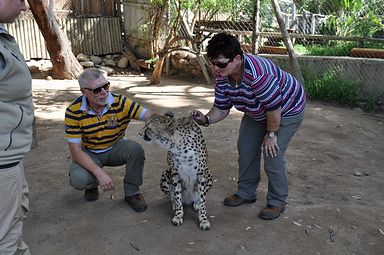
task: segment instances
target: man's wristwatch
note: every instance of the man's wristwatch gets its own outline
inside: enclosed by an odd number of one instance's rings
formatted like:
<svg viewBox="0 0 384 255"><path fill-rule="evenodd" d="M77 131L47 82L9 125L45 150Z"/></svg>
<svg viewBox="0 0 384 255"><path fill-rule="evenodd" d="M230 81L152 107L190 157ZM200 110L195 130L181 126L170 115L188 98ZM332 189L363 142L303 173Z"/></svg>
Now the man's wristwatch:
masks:
<svg viewBox="0 0 384 255"><path fill-rule="evenodd" d="M277 136L278 132L276 131L267 131L266 137L271 138L273 138Z"/></svg>
<svg viewBox="0 0 384 255"><path fill-rule="evenodd" d="M202 126L207 127L211 124L211 123L210 119L208 115L205 115L207 121L203 124L202 125Z"/></svg>

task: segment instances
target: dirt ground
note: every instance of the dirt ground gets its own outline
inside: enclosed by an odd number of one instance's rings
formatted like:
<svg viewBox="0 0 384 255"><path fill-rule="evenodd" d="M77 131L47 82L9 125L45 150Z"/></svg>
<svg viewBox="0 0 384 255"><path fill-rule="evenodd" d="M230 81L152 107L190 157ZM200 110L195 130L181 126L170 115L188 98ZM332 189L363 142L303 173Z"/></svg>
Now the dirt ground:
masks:
<svg viewBox="0 0 384 255"><path fill-rule="evenodd" d="M276 221L263 221L256 216L265 205L267 182L264 172L257 193L258 202L234 208L225 207L222 202L224 197L236 191L237 165L237 155L236 144L238 128L242 114L234 110L224 121L203 129L209 151L209 167L214 176L214 188L208 193L207 208L211 223L211 230L201 231L197 225L197 215L187 207L184 224L178 227L171 225L172 212L170 202L160 191L159 178L166 165L166 151L157 145L147 144L137 136L143 122L132 122L129 126L126 136L141 143L147 152L142 190L148 204L148 211L141 213L134 212L123 200L123 167L107 169L117 186L114 200L110 198L111 192L103 193L98 201L89 203L84 200L83 193L69 187L67 174L70 158L64 137L63 119L65 107L80 94L76 81L33 80L33 85L37 119L38 145L26 156L25 169L30 188L30 212L25 222L24 232L26 241L34 255L164 254L168 255L183 254L369 254L384 254L384 182L384 114L367 114L362 111L309 102L304 123L291 143L287 153L290 194L287 211ZM161 112L172 110L177 117L185 115L194 107L204 112L210 108L214 93L210 86L193 82L163 78L161 85L151 86L145 76L112 77L112 90L132 97L143 105Z"/></svg>

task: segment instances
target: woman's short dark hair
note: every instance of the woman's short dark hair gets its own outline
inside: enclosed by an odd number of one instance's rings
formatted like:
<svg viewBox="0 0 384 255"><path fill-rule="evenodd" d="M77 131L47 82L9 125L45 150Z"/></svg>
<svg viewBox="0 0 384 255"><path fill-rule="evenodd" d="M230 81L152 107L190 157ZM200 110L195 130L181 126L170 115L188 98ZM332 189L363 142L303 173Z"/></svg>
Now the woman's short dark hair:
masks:
<svg viewBox="0 0 384 255"><path fill-rule="evenodd" d="M221 55L222 55L227 58L231 59L235 57L236 55L240 55L242 58L243 52L240 45L240 44L236 38L232 35L225 33L218 33L211 38L208 43L207 50L207 56L209 59L213 59L217 58Z"/></svg>

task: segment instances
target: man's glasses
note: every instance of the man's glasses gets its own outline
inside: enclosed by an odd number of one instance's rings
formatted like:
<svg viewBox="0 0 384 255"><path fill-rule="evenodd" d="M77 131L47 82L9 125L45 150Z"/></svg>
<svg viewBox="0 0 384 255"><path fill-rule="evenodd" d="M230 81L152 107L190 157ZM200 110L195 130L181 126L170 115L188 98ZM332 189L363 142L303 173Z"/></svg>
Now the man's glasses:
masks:
<svg viewBox="0 0 384 255"><path fill-rule="evenodd" d="M211 60L210 61L211 64L220 68L226 68L230 62L232 62L234 58L230 59L226 62L225 63L221 62L218 62Z"/></svg>
<svg viewBox="0 0 384 255"><path fill-rule="evenodd" d="M100 94L103 88L106 91L108 91L110 86L110 82L108 80L106 83L99 87L93 89L89 88L84 88L90 91L92 91L93 94Z"/></svg>

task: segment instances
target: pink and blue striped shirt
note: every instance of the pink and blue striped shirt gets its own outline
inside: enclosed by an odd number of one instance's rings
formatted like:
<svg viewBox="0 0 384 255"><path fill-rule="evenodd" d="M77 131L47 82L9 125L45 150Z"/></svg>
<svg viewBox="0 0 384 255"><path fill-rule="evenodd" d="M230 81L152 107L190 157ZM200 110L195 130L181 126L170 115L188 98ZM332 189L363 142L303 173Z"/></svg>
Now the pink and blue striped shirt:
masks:
<svg viewBox="0 0 384 255"><path fill-rule="evenodd" d="M265 122L266 118L266 112L280 108L282 111L282 117L286 117L295 116L304 111L306 100L306 94L304 89L300 82L294 77L280 68L269 60L261 57L245 53L244 55L244 71L241 83L236 87L230 84L227 76L217 76L216 78L214 107L224 110L228 110L234 107L257 121Z"/></svg>

